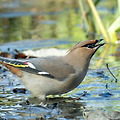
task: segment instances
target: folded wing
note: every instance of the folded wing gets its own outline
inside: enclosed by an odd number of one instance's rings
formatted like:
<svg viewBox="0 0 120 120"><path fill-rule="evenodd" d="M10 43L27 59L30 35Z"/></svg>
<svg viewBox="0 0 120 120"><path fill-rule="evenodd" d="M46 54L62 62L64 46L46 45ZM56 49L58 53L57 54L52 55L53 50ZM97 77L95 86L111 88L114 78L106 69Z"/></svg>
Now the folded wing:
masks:
<svg viewBox="0 0 120 120"><path fill-rule="evenodd" d="M74 68L70 65L66 63L61 59L63 58L55 57L39 58L35 58L27 60L20 60L12 59L1 57L0 58L0 63L4 64L4 65L9 68L8 69L12 70L10 71L12 72L16 74L16 71L19 71L20 74L20 69L24 71L31 72L29 73L36 74L52 78L55 78L59 80L64 80L64 78L65 78L71 74L75 72ZM13 70L15 71L15 72L14 72L13 71Z"/></svg>

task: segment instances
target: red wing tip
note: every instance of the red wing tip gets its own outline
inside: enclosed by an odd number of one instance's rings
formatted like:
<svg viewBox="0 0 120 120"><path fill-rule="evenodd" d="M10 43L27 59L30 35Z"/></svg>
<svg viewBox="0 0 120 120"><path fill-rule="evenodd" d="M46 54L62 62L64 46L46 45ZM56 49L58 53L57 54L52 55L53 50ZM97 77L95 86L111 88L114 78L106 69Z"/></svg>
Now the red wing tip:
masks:
<svg viewBox="0 0 120 120"><path fill-rule="evenodd" d="M28 62L23 62L27 65L28 65Z"/></svg>

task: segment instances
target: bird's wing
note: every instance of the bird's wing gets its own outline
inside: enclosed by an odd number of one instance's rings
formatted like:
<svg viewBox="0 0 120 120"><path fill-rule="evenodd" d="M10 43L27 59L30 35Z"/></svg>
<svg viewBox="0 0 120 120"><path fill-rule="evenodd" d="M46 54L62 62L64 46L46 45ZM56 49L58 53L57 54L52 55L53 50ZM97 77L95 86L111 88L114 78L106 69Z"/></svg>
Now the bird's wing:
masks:
<svg viewBox="0 0 120 120"><path fill-rule="evenodd" d="M42 71L44 74L44 71L55 78L63 80L61 79L63 79L70 75L70 74L75 73L75 69L70 65L63 61L62 57L48 57L46 58L35 58L30 60L31 63L35 66L38 71L40 71L39 74L42 74Z"/></svg>
<svg viewBox="0 0 120 120"><path fill-rule="evenodd" d="M0 58L1 63L5 63L6 64L14 67L19 68L24 71L30 72L31 73L40 75L52 78L56 78L57 79L62 80L68 76L70 74L74 73L75 71L73 67L71 65L67 64L61 59L57 57L51 58L52 57L44 58L37 58L26 60L20 60L12 59L1 57Z"/></svg>

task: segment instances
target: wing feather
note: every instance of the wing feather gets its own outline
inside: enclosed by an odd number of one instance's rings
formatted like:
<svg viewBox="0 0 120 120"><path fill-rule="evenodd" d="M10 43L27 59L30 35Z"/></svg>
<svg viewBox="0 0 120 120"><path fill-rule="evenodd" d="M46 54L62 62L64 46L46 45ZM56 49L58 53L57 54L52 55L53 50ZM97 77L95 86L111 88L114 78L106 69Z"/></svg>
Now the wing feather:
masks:
<svg viewBox="0 0 120 120"><path fill-rule="evenodd" d="M0 56L0 61L11 66L18 68L24 71L26 71L31 73L40 75L52 78L56 78L57 79L62 80L68 76L68 75L73 73L75 72L74 68L70 65L69 65L62 60L61 58L57 57L39 58L35 58L27 60L22 60L12 59L1 57Z"/></svg>

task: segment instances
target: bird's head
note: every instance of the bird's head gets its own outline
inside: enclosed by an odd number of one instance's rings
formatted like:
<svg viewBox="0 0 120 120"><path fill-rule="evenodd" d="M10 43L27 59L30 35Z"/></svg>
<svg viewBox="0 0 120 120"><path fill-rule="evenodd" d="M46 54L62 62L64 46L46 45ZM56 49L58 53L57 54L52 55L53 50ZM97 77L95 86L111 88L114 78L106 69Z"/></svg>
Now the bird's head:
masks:
<svg viewBox="0 0 120 120"><path fill-rule="evenodd" d="M99 48L105 44L105 43L98 44L104 39L100 39L98 40L91 40L83 41L78 43L73 47L70 49L70 53L74 52L78 52L78 54L82 54L82 52L84 56L88 56L92 57L94 54L98 49Z"/></svg>
<svg viewBox="0 0 120 120"><path fill-rule="evenodd" d="M101 39L97 40L89 40L80 42L74 46L70 49L68 54L66 56L67 59L65 59L69 61L70 64L70 62L74 64L77 64L81 62L82 64L85 60L85 62L88 61L89 62L92 57L99 48L105 44L106 43L99 43L104 39Z"/></svg>

